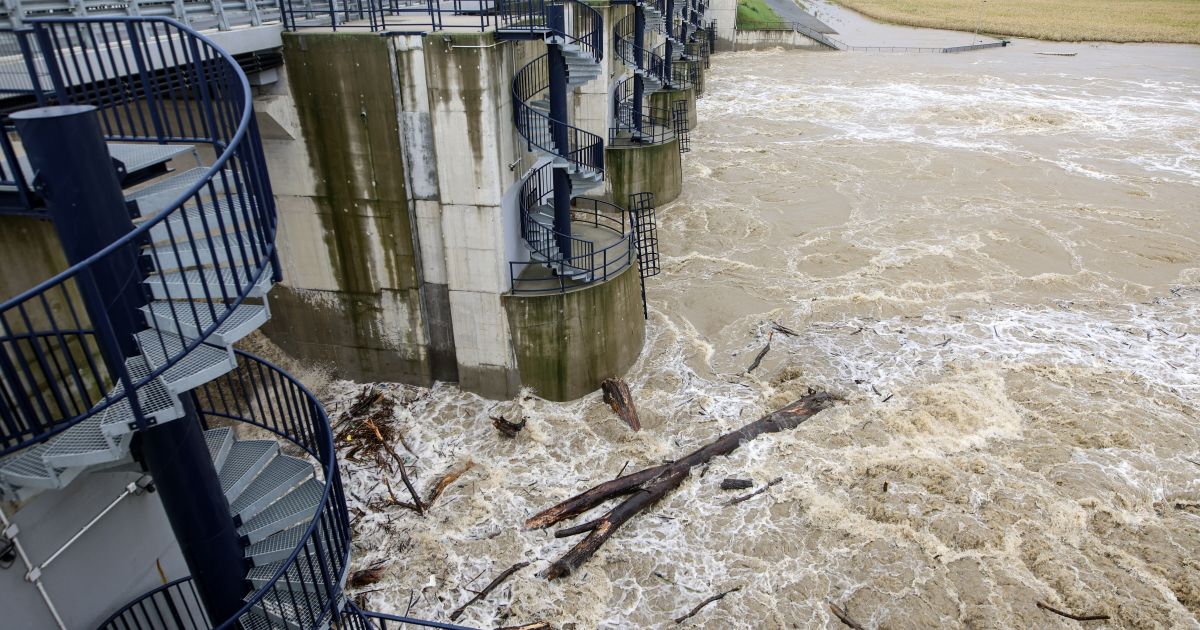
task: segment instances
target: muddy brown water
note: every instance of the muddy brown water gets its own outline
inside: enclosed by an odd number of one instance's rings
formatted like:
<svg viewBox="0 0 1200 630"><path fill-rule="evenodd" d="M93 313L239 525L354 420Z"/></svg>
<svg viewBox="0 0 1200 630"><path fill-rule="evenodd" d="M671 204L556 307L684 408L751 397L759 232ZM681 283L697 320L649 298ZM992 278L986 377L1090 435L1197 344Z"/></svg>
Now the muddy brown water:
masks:
<svg viewBox="0 0 1200 630"><path fill-rule="evenodd" d="M836 602L867 628L1074 628L1080 625L1037 608L1038 601L1079 614L1110 614L1092 628L1200 628L1200 205L1200 46L1064 44L1019 41L1009 49L959 55L763 52L715 55L685 166L686 193L658 210L665 271L649 283L651 313L645 352L627 377L642 412L642 432L629 433L595 395L562 405L531 398L495 404L442 385L431 390L385 385L402 400L394 421L416 453L413 471L421 488L467 457L476 465L440 498L425 518L387 506L375 462L344 462L356 530L355 567L390 562L386 577L361 597L371 609L443 619L497 573L520 560L534 562L459 619L479 628L545 619L560 628L664 628L712 593L742 587L686 623L703 628L839 628L827 605ZM749 442L628 525L575 575L550 583L535 575L570 542L519 528L525 517L609 477L680 455L801 395L810 387L839 393L847 402L793 431ZM822 13L854 43L957 43L964 35L879 27ZM766 493L732 507L717 485L726 476L785 480ZM500 438L488 418L526 416L529 426L514 440ZM772 321L798 334L775 333L761 368L743 373L770 336ZM340 381L329 388L334 407L344 406L357 385ZM1036 55L1040 51L1079 53L1073 57Z"/></svg>

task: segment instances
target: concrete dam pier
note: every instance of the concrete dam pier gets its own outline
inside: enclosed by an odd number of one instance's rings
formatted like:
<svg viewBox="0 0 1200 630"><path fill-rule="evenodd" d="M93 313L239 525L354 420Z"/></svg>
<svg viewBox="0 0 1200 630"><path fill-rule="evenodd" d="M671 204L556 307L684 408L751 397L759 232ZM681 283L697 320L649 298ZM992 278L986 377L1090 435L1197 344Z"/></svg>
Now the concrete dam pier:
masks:
<svg viewBox="0 0 1200 630"><path fill-rule="evenodd" d="M577 32L564 37L565 54L540 31L517 38L497 28L404 34L315 27L284 33L278 80L259 88L254 101L280 214L279 259L290 271L274 291L273 317L264 330L277 345L300 359L329 363L340 378L428 385L435 381L456 381L464 389L492 398L512 398L522 386L554 400L574 399L596 389L604 378L622 375L640 353L644 335L642 288L647 270L639 260L656 254L638 246L637 229L653 229L653 208L630 209L631 194L652 193L652 205L671 202L682 190L681 145L695 120L695 99L709 45L709 31L695 27L670 35L647 28L636 5L611 5L566 16ZM583 51L591 19L598 23L594 39L615 42ZM566 60L563 85L554 80L555 55ZM558 96L567 116L555 111Z"/></svg>

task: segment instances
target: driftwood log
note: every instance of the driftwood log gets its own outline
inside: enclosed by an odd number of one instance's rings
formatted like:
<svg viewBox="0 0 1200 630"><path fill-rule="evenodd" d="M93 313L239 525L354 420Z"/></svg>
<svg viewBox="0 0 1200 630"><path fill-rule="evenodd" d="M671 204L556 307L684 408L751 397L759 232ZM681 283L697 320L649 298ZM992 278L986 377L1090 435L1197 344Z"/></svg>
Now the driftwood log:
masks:
<svg viewBox="0 0 1200 630"><path fill-rule="evenodd" d="M835 397L825 393L811 393L805 397L736 430L723 435L707 445L678 460L647 468L600 484L529 518L524 525L528 529L543 529L578 515L615 497L632 495L598 518L578 526L559 531L560 537L588 532L587 536L551 565L542 575L549 580L565 576L580 566L623 525L638 513L654 504L686 479L692 468L733 452L743 443L761 435L793 429L834 403Z"/></svg>
<svg viewBox="0 0 1200 630"><path fill-rule="evenodd" d="M491 419L494 427L504 436L510 438L514 438L523 429L527 421L523 418L518 422L515 423L508 420L503 416L493 416Z"/></svg>
<svg viewBox="0 0 1200 630"><path fill-rule="evenodd" d="M720 488L722 490L735 490L748 489L753 487L753 481L749 479L727 478L721 481Z"/></svg>
<svg viewBox="0 0 1200 630"><path fill-rule="evenodd" d="M487 596L489 593L515 573L530 564L529 562L520 562L515 564L501 573L473 597L468 601L450 613L449 618L452 621L457 620L468 607Z"/></svg>
<svg viewBox="0 0 1200 630"><path fill-rule="evenodd" d="M620 378L609 378L602 381L603 399L624 422L635 432L640 431L640 419L627 384Z"/></svg>

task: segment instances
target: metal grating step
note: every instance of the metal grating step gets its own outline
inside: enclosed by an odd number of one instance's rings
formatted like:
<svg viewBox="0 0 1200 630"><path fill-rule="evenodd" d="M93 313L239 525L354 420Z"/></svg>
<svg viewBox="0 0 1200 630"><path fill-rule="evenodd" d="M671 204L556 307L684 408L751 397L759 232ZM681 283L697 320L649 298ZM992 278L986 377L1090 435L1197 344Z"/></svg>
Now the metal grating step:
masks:
<svg viewBox="0 0 1200 630"><path fill-rule="evenodd" d="M275 630L270 621L260 613L252 609L244 615L238 620L242 630Z"/></svg>
<svg viewBox="0 0 1200 630"><path fill-rule="evenodd" d="M227 298L234 299L239 295L241 288L249 279L244 271L234 268L224 268L219 271L208 268L152 274L143 283L150 288L155 300L184 299L207 299L206 295L215 300ZM250 287L247 294L250 297L263 297L272 286L272 271L269 264L258 282Z"/></svg>
<svg viewBox="0 0 1200 630"><path fill-rule="evenodd" d="M273 534L261 541L245 547L244 557L250 560L253 566L258 566L285 559L290 556L291 552L298 546L307 530L309 523L305 522L280 532Z"/></svg>
<svg viewBox="0 0 1200 630"><path fill-rule="evenodd" d="M41 456L47 448L45 444L39 444L23 450L0 462L0 480L14 489L18 499L28 498L40 490L64 487L80 473L82 469L78 468L57 469L46 465Z"/></svg>
<svg viewBox="0 0 1200 630"><path fill-rule="evenodd" d="M124 458L127 453L132 434L110 437L103 432L101 426L101 416L98 414L81 421L47 441L42 457L48 466L63 468L76 466L81 467L110 463Z"/></svg>
<svg viewBox="0 0 1200 630"><path fill-rule="evenodd" d="M307 630L326 627L328 614L322 603L323 597L298 591L280 591L269 592L261 601L261 609L270 620L294 630Z"/></svg>
<svg viewBox="0 0 1200 630"><path fill-rule="evenodd" d="M305 480L313 476L313 466L304 460L280 454L270 462L230 507L231 512L235 518L235 524L240 525L252 519L273 503Z"/></svg>
<svg viewBox="0 0 1200 630"><path fill-rule="evenodd" d="M289 568L275 583L275 588L297 591L305 591L313 593L321 593L328 592L325 582L325 574L317 563L315 555L309 561L300 559ZM284 561L277 561L266 565L252 568L246 576L254 588L258 589L267 586ZM332 574L334 569L331 562L326 562L324 570L330 572L330 580L337 584L338 576Z"/></svg>
<svg viewBox="0 0 1200 630"><path fill-rule="evenodd" d="M271 535L311 519L319 505L323 490L321 483L314 479L309 479L297 488L288 493L265 510L238 528L238 534L250 545L265 539Z"/></svg>
<svg viewBox="0 0 1200 630"><path fill-rule="evenodd" d="M154 424L170 421L182 417L184 413L182 405L177 397L170 392L164 380L161 376L146 383L137 389L138 405L144 417ZM129 398L123 398L101 412L101 429L106 435L117 436L126 434L134 430L136 420ZM127 360L125 366L130 378L134 382L144 379L152 371L145 356L139 356ZM110 398L123 394L123 386L119 383L110 394Z"/></svg>
<svg viewBox="0 0 1200 630"><path fill-rule="evenodd" d="M221 428L210 429L204 432L205 439L214 468L219 471L223 466L231 450L234 441L233 436L233 431L231 427L219 427Z"/></svg>
<svg viewBox="0 0 1200 630"><path fill-rule="evenodd" d="M201 332L211 326L214 321L213 314L208 304L199 302L179 301L156 301L140 308L150 325L162 330L182 335L191 340L199 338ZM220 326L207 339L209 343L226 346L236 342L263 325L270 318L269 307L265 304L249 304L243 303L236 307ZM218 305L217 315L223 315L224 306Z"/></svg>
<svg viewBox="0 0 1200 630"><path fill-rule="evenodd" d="M150 240L154 242L170 241L179 242L186 240L187 233L196 236L206 232L211 233L222 231L239 231L249 229L249 222L255 221L254 213L245 213L241 207L231 206L228 196L221 195L216 201L206 198L199 204L194 199L186 202L183 209L172 211L168 218L157 224L149 230Z"/></svg>
<svg viewBox="0 0 1200 630"><path fill-rule="evenodd" d="M235 441L223 466L218 472L223 491L228 501L233 503L278 452L278 443L273 440L240 440Z"/></svg>
<svg viewBox="0 0 1200 630"><path fill-rule="evenodd" d="M265 257L265 247L258 237L245 232L239 232L224 236L216 235L209 238L204 235L196 236L190 241L182 235L171 243L147 246L142 249L142 254L158 271L167 271L199 266L209 266L214 264L242 266L254 264Z"/></svg>
<svg viewBox="0 0 1200 630"><path fill-rule="evenodd" d="M175 173L168 177L162 178L145 186L133 191L126 195L126 201L137 201L140 217L147 217L156 214L186 189L202 179L209 170L204 167L197 167Z"/></svg>
<svg viewBox="0 0 1200 630"><path fill-rule="evenodd" d="M167 162L182 154L193 152L194 146L190 145L160 145L145 143L108 143L107 146L110 156L124 165L127 179L147 169L158 167L164 167ZM17 156L18 163L27 180L32 182L34 178L33 170L26 155Z"/></svg>
<svg viewBox="0 0 1200 630"><path fill-rule="evenodd" d="M231 349L201 343L190 350L160 376L172 393L179 394L203 385L231 371L236 368L236 362ZM151 369L156 369L165 364L169 358L181 356L189 341L171 332L149 329L136 334L136 340Z"/></svg>

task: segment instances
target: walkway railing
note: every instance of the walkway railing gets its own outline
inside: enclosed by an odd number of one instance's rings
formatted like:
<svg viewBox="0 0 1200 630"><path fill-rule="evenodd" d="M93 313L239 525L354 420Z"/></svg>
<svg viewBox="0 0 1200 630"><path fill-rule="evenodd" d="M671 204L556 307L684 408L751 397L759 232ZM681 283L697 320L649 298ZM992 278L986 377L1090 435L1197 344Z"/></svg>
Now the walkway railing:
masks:
<svg viewBox="0 0 1200 630"><path fill-rule="evenodd" d="M213 28L225 30L241 25L257 25L278 20L280 15L279 0L232 0L109 0L85 3L71 0L26 0L18 2L6 2L0 10L0 28L20 27L36 19L66 17L91 18L124 17L165 17L174 19L198 30Z"/></svg>
<svg viewBox="0 0 1200 630"><path fill-rule="evenodd" d="M192 392L193 399L205 429L241 423L270 431L319 464L324 487L315 514L288 558L282 562L273 577L250 596L237 614L215 626L218 630L239 628L239 620L254 610L267 620L268 605L264 600L296 602L296 621L301 628L317 628L337 615L340 596L349 560L351 530L328 417L318 399L294 378L265 360L237 350L239 369ZM129 603L100 626L100 630L127 630L134 628L205 630L212 628L189 577L162 586ZM304 590L291 588L304 583Z"/></svg>
<svg viewBox="0 0 1200 630"><path fill-rule="evenodd" d="M576 167L599 171L603 169L603 138L562 121L553 121L548 112L532 107L531 102L548 93L550 83L548 55L542 55L525 65L515 76L512 88L515 125L520 136L525 139L529 150L536 149L548 155L560 156ZM555 124L565 126L567 145L561 154L555 140Z"/></svg>
<svg viewBox="0 0 1200 630"><path fill-rule="evenodd" d="M536 216L542 208L549 207L553 194L552 164L548 163L533 170L523 183L519 198L522 235L536 262L554 268L557 273L549 288L545 278L522 278L522 272L531 263L510 261L510 276L513 293L562 291L608 280L628 267L633 260L632 233L628 231L624 209L603 200L587 197L575 197L572 201L571 225L589 225L595 228L601 228L614 234L613 242L598 249L593 241L556 231L547 221ZM560 243L569 242L571 255L565 256L560 253Z"/></svg>
<svg viewBox="0 0 1200 630"><path fill-rule="evenodd" d="M196 173L193 183L169 194L143 196L138 210L145 219L137 228L85 260L37 286L0 304L0 456L33 444L126 400L138 429L150 425L137 401L147 386L205 341L262 282L275 276L275 209L246 77L232 58L208 38L169 18L63 18L32 21L29 34L37 43L51 83L40 87L37 76L32 77L40 103L96 105L103 131L109 140L156 143L185 143L209 147L217 158ZM167 306L175 325L161 324L151 338L162 360L150 372L132 372L127 364L115 359L128 341L117 339L109 316L86 313L85 302L101 303L95 270L137 265L144 254L155 269L184 269L199 249L226 255L212 261L209 271L224 282L196 287L186 282L171 286ZM164 338L164 331L189 340L176 346ZM203 323L186 332L178 322L184 318ZM142 246L155 243L143 254Z"/></svg>
<svg viewBox="0 0 1200 630"><path fill-rule="evenodd" d="M671 113L666 109L652 106L643 102L640 115L633 102L633 78L627 78L618 83L613 92L614 119L609 131L609 147L655 145L671 141L675 136L672 127Z"/></svg>
<svg viewBox="0 0 1200 630"><path fill-rule="evenodd" d="M838 41L802 23L787 21L772 21L768 22L753 22L739 25L739 30L775 30L792 31L805 36L822 46L835 50L845 49L845 45Z"/></svg>
<svg viewBox="0 0 1200 630"><path fill-rule="evenodd" d="M629 69L641 69L645 74L654 78L660 83L664 84L668 82L669 75L666 61L650 47L636 45L633 32L635 20L632 14L618 21L614 26L614 51L617 56Z"/></svg>

